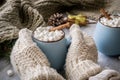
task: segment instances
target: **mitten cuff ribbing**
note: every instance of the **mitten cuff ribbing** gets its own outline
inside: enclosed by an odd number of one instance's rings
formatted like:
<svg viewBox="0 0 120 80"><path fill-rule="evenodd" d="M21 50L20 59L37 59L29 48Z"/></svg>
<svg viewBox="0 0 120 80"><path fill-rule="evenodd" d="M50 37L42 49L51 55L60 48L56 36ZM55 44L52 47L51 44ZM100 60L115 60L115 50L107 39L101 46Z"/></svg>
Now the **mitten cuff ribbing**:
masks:
<svg viewBox="0 0 120 80"><path fill-rule="evenodd" d="M66 80L59 74L58 74L56 70L47 66L40 67L42 66L38 65L35 67L31 67L26 70L26 74L24 75L22 80Z"/></svg>
<svg viewBox="0 0 120 80"><path fill-rule="evenodd" d="M85 80L89 78L89 77L98 73L101 71L101 67L97 64L90 60L85 60L80 62L72 69L71 70L70 72L69 70L68 79L73 80Z"/></svg>

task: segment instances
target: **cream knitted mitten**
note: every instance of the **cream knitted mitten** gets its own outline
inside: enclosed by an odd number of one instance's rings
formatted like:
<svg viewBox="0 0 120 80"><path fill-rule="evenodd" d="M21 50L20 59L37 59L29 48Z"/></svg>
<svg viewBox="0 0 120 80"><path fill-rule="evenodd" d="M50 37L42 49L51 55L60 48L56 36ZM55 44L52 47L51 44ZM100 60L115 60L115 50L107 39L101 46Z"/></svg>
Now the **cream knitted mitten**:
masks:
<svg viewBox="0 0 120 80"><path fill-rule="evenodd" d="M52 79L53 80L64 80L62 76L57 73L56 70L55 70L51 68L50 67L50 63L49 63L47 58L41 50L37 47L36 42L35 44L32 40L31 34L32 36L32 31L29 30L25 28L25 29L20 30L19 35L19 37L14 46L10 57L11 58L11 62L15 70L16 71L18 72L22 80L48 80Z"/></svg>
<svg viewBox="0 0 120 80"><path fill-rule="evenodd" d="M96 75L89 78L89 80L120 80L120 73L114 70L103 70L102 72Z"/></svg>
<svg viewBox="0 0 120 80"><path fill-rule="evenodd" d="M72 38L72 41L68 51L66 62L66 74L68 79L71 80L85 80L89 78L89 77L98 73L101 71L101 67L97 64L94 62L97 62L97 51L96 47L92 38L85 34L84 36L80 29L78 25L74 24L73 24L70 29L70 34Z"/></svg>

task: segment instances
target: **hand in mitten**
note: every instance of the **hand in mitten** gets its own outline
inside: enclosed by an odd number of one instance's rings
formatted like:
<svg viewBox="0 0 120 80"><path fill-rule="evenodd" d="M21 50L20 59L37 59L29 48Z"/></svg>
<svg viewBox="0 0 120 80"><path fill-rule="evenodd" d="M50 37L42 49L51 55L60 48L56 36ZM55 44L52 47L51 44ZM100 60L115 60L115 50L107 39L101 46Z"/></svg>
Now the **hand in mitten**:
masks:
<svg viewBox="0 0 120 80"><path fill-rule="evenodd" d="M92 60L93 62L97 62L98 56L97 50L93 39L91 39L93 38L89 36L81 31L79 26L75 24L73 24L70 28L70 35L72 39L71 44L68 51L68 56L67 54L68 58L70 54L72 58L72 59L67 61L71 61L73 59L75 59L80 58L78 59L82 61L83 60Z"/></svg>
<svg viewBox="0 0 120 80"><path fill-rule="evenodd" d="M67 54L66 65L66 74L68 79L71 80L85 80L89 78L89 77L98 73L101 71L101 67L97 64L94 62L97 62L97 50L94 42L92 38L85 34L85 35L83 34L78 25L74 24L70 27L70 34L72 38L72 41Z"/></svg>
<svg viewBox="0 0 120 80"><path fill-rule="evenodd" d="M19 37L14 46L10 57L11 57L11 62L14 68L18 73L19 74L21 79L24 80L44 80L42 79L49 80L49 79L56 80L63 80L65 79L54 70L55 69L50 68L50 64L47 58L42 51L43 50L40 50L36 44L36 42L35 44L32 40L32 31L29 30L25 28L25 29L20 30L19 35Z"/></svg>

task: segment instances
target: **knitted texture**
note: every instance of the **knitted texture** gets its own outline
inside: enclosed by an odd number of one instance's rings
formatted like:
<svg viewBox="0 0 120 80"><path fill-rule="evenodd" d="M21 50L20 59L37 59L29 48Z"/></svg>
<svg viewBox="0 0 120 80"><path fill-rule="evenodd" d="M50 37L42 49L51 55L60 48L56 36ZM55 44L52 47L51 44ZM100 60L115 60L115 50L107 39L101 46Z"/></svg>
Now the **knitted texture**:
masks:
<svg viewBox="0 0 120 80"><path fill-rule="evenodd" d="M57 71L51 68L46 66L42 67L41 66L38 66L34 67L30 67L29 70L28 68L26 72L28 73L24 76L24 80L64 80L66 79L62 79L64 78L58 74Z"/></svg>
<svg viewBox="0 0 120 80"><path fill-rule="evenodd" d="M17 37L18 35L19 29L23 28L25 27L30 29L33 30L40 25L44 25L45 23L42 16L39 13L36 9L34 9L30 3L32 3L28 0L6 0L6 1L2 6L1 4L0 11L0 42L4 42L2 41L13 39Z"/></svg>
<svg viewBox="0 0 120 80"><path fill-rule="evenodd" d="M21 16L24 16L20 19L22 19L22 22L23 26L28 28L32 30L36 29L36 27L43 26L45 25L45 23L42 16L33 6L31 1L29 0L21 0L21 9L22 11Z"/></svg>
<svg viewBox="0 0 120 80"><path fill-rule="evenodd" d="M89 78L89 77L98 73L101 71L101 67L97 64L94 62L97 62L97 50L94 42L90 36L84 35L83 34L80 29L78 25L74 24L73 24L70 29L70 34L72 38L72 41L68 51L66 62L66 73L68 80L85 80Z"/></svg>
<svg viewBox="0 0 120 80"><path fill-rule="evenodd" d="M89 78L89 80L120 80L120 73L114 70L103 70L102 72L96 75Z"/></svg>
<svg viewBox="0 0 120 80"><path fill-rule="evenodd" d="M32 40L32 36L31 38L32 33L31 31L25 28L25 29L20 30L19 35L19 37L14 46L10 57L11 58L11 62L15 70L20 76L22 80L41 80L45 79L49 80L52 78L48 79L46 78L52 77L53 79L51 80L63 80L62 76L59 75L55 70L50 68L50 63L49 63L47 58L44 54ZM40 73L41 72L43 73ZM51 75L52 74L54 75Z"/></svg>
<svg viewBox="0 0 120 80"><path fill-rule="evenodd" d="M64 12L68 11L72 9L72 6L76 6L74 5L78 6L79 4L79 8L83 8L84 7L88 8L97 9L101 7L103 7L103 5L104 1L98 0L36 0L36 2L34 2L34 5L36 5L35 8L37 8L40 13L42 14L46 21L50 16L51 15L57 12Z"/></svg>
<svg viewBox="0 0 120 80"><path fill-rule="evenodd" d="M19 29L17 28L21 26L20 21L19 15L18 10L19 12L20 1L14 0L7 0L7 1L4 5L0 7L0 42L4 42L3 41L11 39L16 38L19 30Z"/></svg>
<svg viewBox="0 0 120 80"><path fill-rule="evenodd" d="M120 0L1 0L0 7L0 43L6 40L8 40L16 38L18 35L18 33L19 29L24 28L26 28L25 27L30 29L33 30L37 27L43 24L44 26L45 22L44 21L47 21L49 17L53 14L57 12L61 12L65 13L68 12L72 13L73 12L73 14L82 13L87 16L89 16L95 18L99 18L97 17L101 14L99 12L98 14L99 8L104 7L105 4L108 4L106 3L107 1L110 5L106 8L112 12L115 10L120 10L119 6L119 2ZM76 8L76 7L78 8L77 11L73 11L77 9ZM44 19L44 20L43 19L42 17L43 15ZM111 7L112 5L112 9ZM96 11L98 12L95 12ZM42 14L42 16L41 15Z"/></svg>

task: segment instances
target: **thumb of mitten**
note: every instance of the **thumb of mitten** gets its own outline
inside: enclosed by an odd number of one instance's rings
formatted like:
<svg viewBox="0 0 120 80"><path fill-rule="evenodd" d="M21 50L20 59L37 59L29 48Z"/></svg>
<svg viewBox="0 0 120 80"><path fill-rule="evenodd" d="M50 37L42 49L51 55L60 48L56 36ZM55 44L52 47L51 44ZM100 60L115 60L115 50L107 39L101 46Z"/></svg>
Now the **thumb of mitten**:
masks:
<svg viewBox="0 0 120 80"><path fill-rule="evenodd" d="M83 34L81 30L80 29L79 25L75 24L73 24L70 28L70 34L72 38L72 42L77 42L84 41L83 38Z"/></svg>
<svg viewBox="0 0 120 80"><path fill-rule="evenodd" d="M34 44L33 40L32 39L32 31L26 28L22 29L21 29L19 33L19 37L20 45L23 45L21 46L26 47Z"/></svg>

